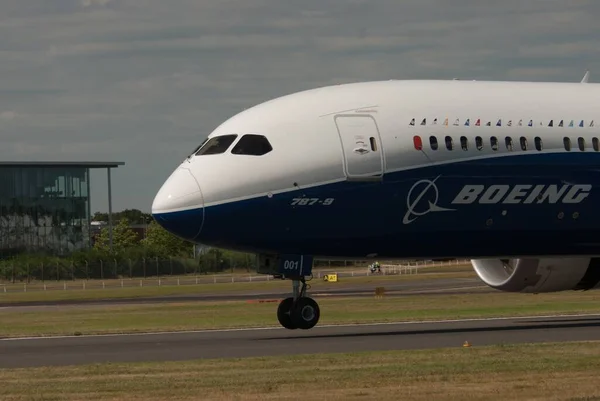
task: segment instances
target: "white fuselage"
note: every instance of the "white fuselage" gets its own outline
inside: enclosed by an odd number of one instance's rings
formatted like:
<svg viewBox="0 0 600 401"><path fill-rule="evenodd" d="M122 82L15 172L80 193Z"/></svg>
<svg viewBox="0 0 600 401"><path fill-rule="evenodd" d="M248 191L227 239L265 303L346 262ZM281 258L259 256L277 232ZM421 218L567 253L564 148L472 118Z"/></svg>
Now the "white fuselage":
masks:
<svg viewBox="0 0 600 401"><path fill-rule="evenodd" d="M594 187L600 183L594 172L600 164L597 141L600 136L600 114L595 106L600 103L600 86L593 84L459 81L386 81L342 85L310 90L271 100L233 116L210 133L207 145L213 137L236 134L235 140L220 154L189 156L159 191L153 205L153 214L171 231L191 240L234 248L307 253L358 256L376 253L394 256L447 256L468 255L472 240L496 241L510 231L527 236L549 233L563 241L562 233L575 240L559 252L575 252L582 240L575 233L592 233L600 222L600 213L591 208ZM273 150L259 156L231 153L244 134L257 134L267 139ZM464 249L453 241L426 255L427 248L416 243L443 233L444 237L465 230ZM488 201L460 204L456 199L466 185L476 186ZM557 226L556 215L569 213L569 221ZM292 199L310 197L306 206ZM499 253L510 252L510 246L503 246ZM553 241L548 252L559 249ZM532 247L538 254L545 247ZM522 247L515 247L515 253L522 254ZM416 190L432 188L429 194Z"/></svg>

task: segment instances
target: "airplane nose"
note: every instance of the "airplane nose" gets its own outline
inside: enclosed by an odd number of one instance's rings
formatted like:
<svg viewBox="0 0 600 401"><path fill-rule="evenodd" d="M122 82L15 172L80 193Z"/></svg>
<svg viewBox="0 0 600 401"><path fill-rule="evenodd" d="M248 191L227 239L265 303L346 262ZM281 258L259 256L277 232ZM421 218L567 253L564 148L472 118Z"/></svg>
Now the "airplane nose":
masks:
<svg viewBox="0 0 600 401"><path fill-rule="evenodd" d="M200 232L204 219L204 203L202 193L199 185L189 169L181 168L177 168L165 182L156 195L152 205L152 214L158 224L159 224L168 231L178 236L188 240L194 240Z"/></svg>

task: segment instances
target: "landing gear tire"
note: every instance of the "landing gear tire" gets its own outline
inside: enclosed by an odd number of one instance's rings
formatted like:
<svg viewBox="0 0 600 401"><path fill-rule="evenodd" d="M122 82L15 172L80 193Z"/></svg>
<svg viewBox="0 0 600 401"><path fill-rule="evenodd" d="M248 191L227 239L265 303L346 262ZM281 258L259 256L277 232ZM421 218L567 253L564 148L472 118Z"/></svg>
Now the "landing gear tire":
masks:
<svg viewBox="0 0 600 401"><path fill-rule="evenodd" d="M285 328L290 330L299 329L307 330L312 328L318 323L320 316L320 309L316 301L306 296L307 284L304 277L292 278L293 296L285 299L278 305L277 315L279 323Z"/></svg>
<svg viewBox="0 0 600 401"><path fill-rule="evenodd" d="M290 313L292 324L297 328L305 330L313 328L318 323L320 316L320 309L316 301L311 298L305 297L300 297L297 301Z"/></svg>
<svg viewBox="0 0 600 401"><path fill-rule="evenodd" d="M289 297L280 302L277 312L277 317L279 322L284 328L288 329L293 330L297 328L295 325L291 316L291 311L293 304L293 298Z"/></svg>

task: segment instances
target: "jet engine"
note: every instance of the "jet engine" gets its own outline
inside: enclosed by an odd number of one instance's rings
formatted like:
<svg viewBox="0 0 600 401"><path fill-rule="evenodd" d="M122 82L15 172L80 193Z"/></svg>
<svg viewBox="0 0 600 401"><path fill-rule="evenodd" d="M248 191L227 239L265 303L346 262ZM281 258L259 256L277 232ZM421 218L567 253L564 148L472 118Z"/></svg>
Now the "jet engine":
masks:
<svg viewBox="0 0 600 401"><path fill-rule="evenodd" d="M489 286L495 289L507 292L540 293L573 290L587 290L597 287L600 283L600 258L578 257L570 258L510 259L483 259L471 260L474 270L482 281Z"/></svg>

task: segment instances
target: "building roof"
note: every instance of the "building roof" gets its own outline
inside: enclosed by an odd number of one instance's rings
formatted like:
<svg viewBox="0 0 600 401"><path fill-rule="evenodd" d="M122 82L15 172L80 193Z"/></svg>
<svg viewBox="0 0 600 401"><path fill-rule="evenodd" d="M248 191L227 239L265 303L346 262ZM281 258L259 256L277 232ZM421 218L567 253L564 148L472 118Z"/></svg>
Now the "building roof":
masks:
<svg viewBox="0 0 600 401"><path fill-rule="evenodd" d="M27 161L23 162L11 161L0 161L0 168L5 167L69 167L92 168L116 168L119 166L125 165L125 162L111 162L89 161Z"/></svg>

